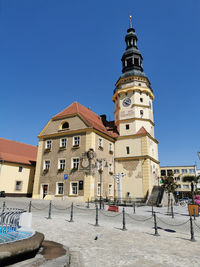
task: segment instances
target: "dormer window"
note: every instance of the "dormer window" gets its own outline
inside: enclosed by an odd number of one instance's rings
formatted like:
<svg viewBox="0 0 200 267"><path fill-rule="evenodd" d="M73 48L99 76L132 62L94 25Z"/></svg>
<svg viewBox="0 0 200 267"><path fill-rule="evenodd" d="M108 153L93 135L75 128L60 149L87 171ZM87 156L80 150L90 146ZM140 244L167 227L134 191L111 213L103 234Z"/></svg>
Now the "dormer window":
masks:
<svg viewBox="0 0 200 267"><path fill-rule="evenodd" d="M62 129L65 130L63 129L68 129L69 127L69 123L68 122L64 122L62 125Z"/></svg>

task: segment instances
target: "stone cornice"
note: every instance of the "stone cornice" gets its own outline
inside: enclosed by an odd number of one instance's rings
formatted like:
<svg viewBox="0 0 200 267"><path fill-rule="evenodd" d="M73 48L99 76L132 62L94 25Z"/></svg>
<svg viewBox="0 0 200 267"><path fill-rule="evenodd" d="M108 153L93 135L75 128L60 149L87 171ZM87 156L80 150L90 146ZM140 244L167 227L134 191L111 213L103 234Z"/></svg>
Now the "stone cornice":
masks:
<svg viewBox="0 0 200 267"><path fill-rule="evenodd" d="M156 163L157 164L159 164L159 161L155 159L148 155L143 155L141 156L127 157L118 157L113 160L118 161L122 161L137 160L144 160L148 159Z"/></svg>

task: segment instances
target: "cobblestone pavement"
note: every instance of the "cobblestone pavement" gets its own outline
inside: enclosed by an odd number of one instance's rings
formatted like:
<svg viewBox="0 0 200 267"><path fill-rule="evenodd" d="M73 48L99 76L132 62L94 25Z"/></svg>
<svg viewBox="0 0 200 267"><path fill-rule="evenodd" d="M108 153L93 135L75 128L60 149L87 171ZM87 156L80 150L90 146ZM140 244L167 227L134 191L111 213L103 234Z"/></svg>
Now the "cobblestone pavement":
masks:
<svg viewBox="0 0 200 267"><path fill-rule="evenodd" d="M52 206L51 219L47 219L48 215L49 201L41 200L32 200L33 229L40 232L44 233L46 240L50 240L61 243L70 249L71 261L70 266L76 267L81 266L87 267L116 266L130 267L135 266L150 266L154 267L161 266L200 266L200 218L193 219L194 234L196 242L191 242L190 223L187 207L174 206L174 219L167 215L167 207L157 208L153 208L156 213L159 236L154 236L154 220L152 216L152 208L147 206L137 207L134 215L132 207L125 207L126 226L127 230L123 232L122 210L121 206L119 213L108 212L106 206L104 211L99 211L99 227L95 226L96 220L96 213L94 205L90 205L90 209L86 208L86 204L74 203L74 207L73 222L70 222L70 202L59 200L52 201ZM0 208L5 200L7 207L28 208L30 199L24 198L8 198L0 200Z"/></svg>

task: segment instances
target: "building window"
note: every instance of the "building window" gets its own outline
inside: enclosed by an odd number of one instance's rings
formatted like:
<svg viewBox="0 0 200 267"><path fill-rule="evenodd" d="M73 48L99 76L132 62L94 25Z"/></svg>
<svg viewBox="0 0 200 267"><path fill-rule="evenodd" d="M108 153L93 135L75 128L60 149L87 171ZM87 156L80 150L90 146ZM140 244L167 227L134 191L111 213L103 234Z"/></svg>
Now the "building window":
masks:
<svg viewBox="0 0 200 267"><path fill-rule="evenodd" d="M64 186L63 182L58 182L57 185L57 194L62 195L64 194Z"/></svg>
<svg viewBox="0 0 200 267"><path fill-rule="evenodd" d="M189 185L183 185L183 189L189 189Z"/></svg>
<svg viewBox="0 0 200 267"><path fill-rule="evenodd" d="M78 193L78 182L71 182L71 195L77 195Z"/></svg>
<svg viewBox="0 0 200 267"><path fill-rule="evenodd" d="M143 98L140 98L140 102L143 102Z"/></svg>
<svg viewBox="0 0 200 267"><path fill-rule="evenodd" d="M127 67L133 66L132 65L132 58L128 58L126 62L127 63Z"/></svg>
<svg viewBox="0 0 200 267"><path fill-rule="evenodd" d="M182 171L181 169L182 173L187 173L187 169L182 169Z"/></svg>
<svg viewBox="0 0 200 267"><path fill-rule="evenodd" d="M189 169L189 173L195 173L195 170L193 169Z"/></svg>
<svg viewBox="0 0 200 267"><path fill-rule="evenodd" d="M113 172L113 167L112 163L109 163L108 168L109 173L112 174Z"/></svg>
<svg viewBox="0 0 200 267"><path fill-rule="evenodd" d="M62 129L66 129L69 128L69 123L68 122L64 122L62 125Z"/></svg>
<svg viewBox="0 0 200 267"><path fill-rule="evenodd" d="M113 152L113 144L111 143L109 143L109 152Z"/></svg>
<svg viewBox="0 0 200 267"><path fill-rule="evenodd" d="M140 110L140 115L143 116L143 110Z"/></svg>
<svg viewBox="0 0 200 267"><path fill-rule="evenodd" d="M73 137L73 146L79 146L80 144L80 136L77 136Z"/></svg>
<svg viewBox="0 0 200 267"><path fill-rule="evenodd" d="M101 192L101 184L99 182L97 185L97 195L100 196Z"/></svg>
<svg viewBox="0 0 200 267"><path fill-rule="evenodd" d="M179 169L174 169L174 174L179 174Z"/></svg>
<svg viewBox="0 0 200 267"><path fill-rule="evenodd" d="M73 158L72 161L72 169L78 169L79 165L79 158Z"/></svg>
<svg viewBox="0 0 200 267"><path fill-rule="evenodd" d="M180 177L176 177L176 180L179 181L180 181Z"/></svg>
<svg viewBox="0 0 200 267"><path fill-rule="evenodd" d="M179 183L177 188L181 189L181 185Z"/></svg>
<svg viewBox="0 0 200 267"><path fill-rule="evenodd" d="M66 159L59 159L58 164L58 169L60 170L64 170L65 168L65 163L66 165L65 160Z"/></svg>
<svg viewBox="0 0 200 267"><path fill-rule="evenodd" d="M100 138L98 140L98 148L103 148L103 140L104 139Z"/></svg>
<svg viewBox="0 0 200 267"><path fill-rule="evenodd" d="M22 172L23 168L22 166L19 166L18 172Z"/></svg>
<svg viewBox="0 0 200 267"><path fill-rule="evenodd" d="M173 171L170 169L168 169L167 172L167 176L172 176L173 175Z"/></svg>
<svg viewBox="0 0 200 267"><path fill-rule="evenodd" d="M67 144L67 139L65 138L61 138L60 141L60 147L62 148L66 148Z"/></svg>
<svg viewBox="0 0 200 267"><path fill-rule="evenodd" d="M16 181L16 183L15 190L19 191L22 190L22 181Z"/></svg>
<svg viewBox="0 0 200 267"><path fill-rule="evenodd" d="M139 66L139 58L134 58L134 65Z"/></svg>
<svg viewBox="0 0 200 267"><path fill-rule="evenodd" d="M50 140L46 140L45 145L45 149L51 150L52 145L52 141Z"/></svg>
<svg viewBox="0 0 200 267"><path fill-rule="evenodd" d="M126 124L126 130L129 130L130 129L130 125L128 124Z"/></svg>
<svg viewBox="0 0 200 267"><path fill-rule="evenodd" d="M126 147L126 154L130 154L130 147Z"/></svg>
<svg viewBox="0 0 200 267"><path fill-rule="evenodd" d="M50 160L45 160L44 162L43 169L45 170L49 170L50 166Z"/></svg>
<svg viewBox="0 0 200 267"><path fill-rule="evenodd" d="M161 176L166 176L166 170L161 170Z"/></svg>
<svg viewBox="0 0 200 267"><path fill-rule="evenodd" d="M113 194L112 185L110 183L108 186L108 192L109 196L112 196Z"/></svg>

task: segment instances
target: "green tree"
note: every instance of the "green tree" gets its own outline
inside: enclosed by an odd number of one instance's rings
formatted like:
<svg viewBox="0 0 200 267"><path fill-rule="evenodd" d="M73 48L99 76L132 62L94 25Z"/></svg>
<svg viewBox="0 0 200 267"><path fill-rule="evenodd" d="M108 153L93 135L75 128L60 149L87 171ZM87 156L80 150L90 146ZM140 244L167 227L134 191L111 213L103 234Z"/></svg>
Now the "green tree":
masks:
<svg viewBox="0 0 200 267"><path fill-rule="evenodd" d="M182 180L184 182L190 182L191 184L191 191L192 199L192 203L194 203L194 183L195 185L195 189L197 192L197 184L200 179L200 174L199 176L193 175L187 175L183 177Z"/></svg>

